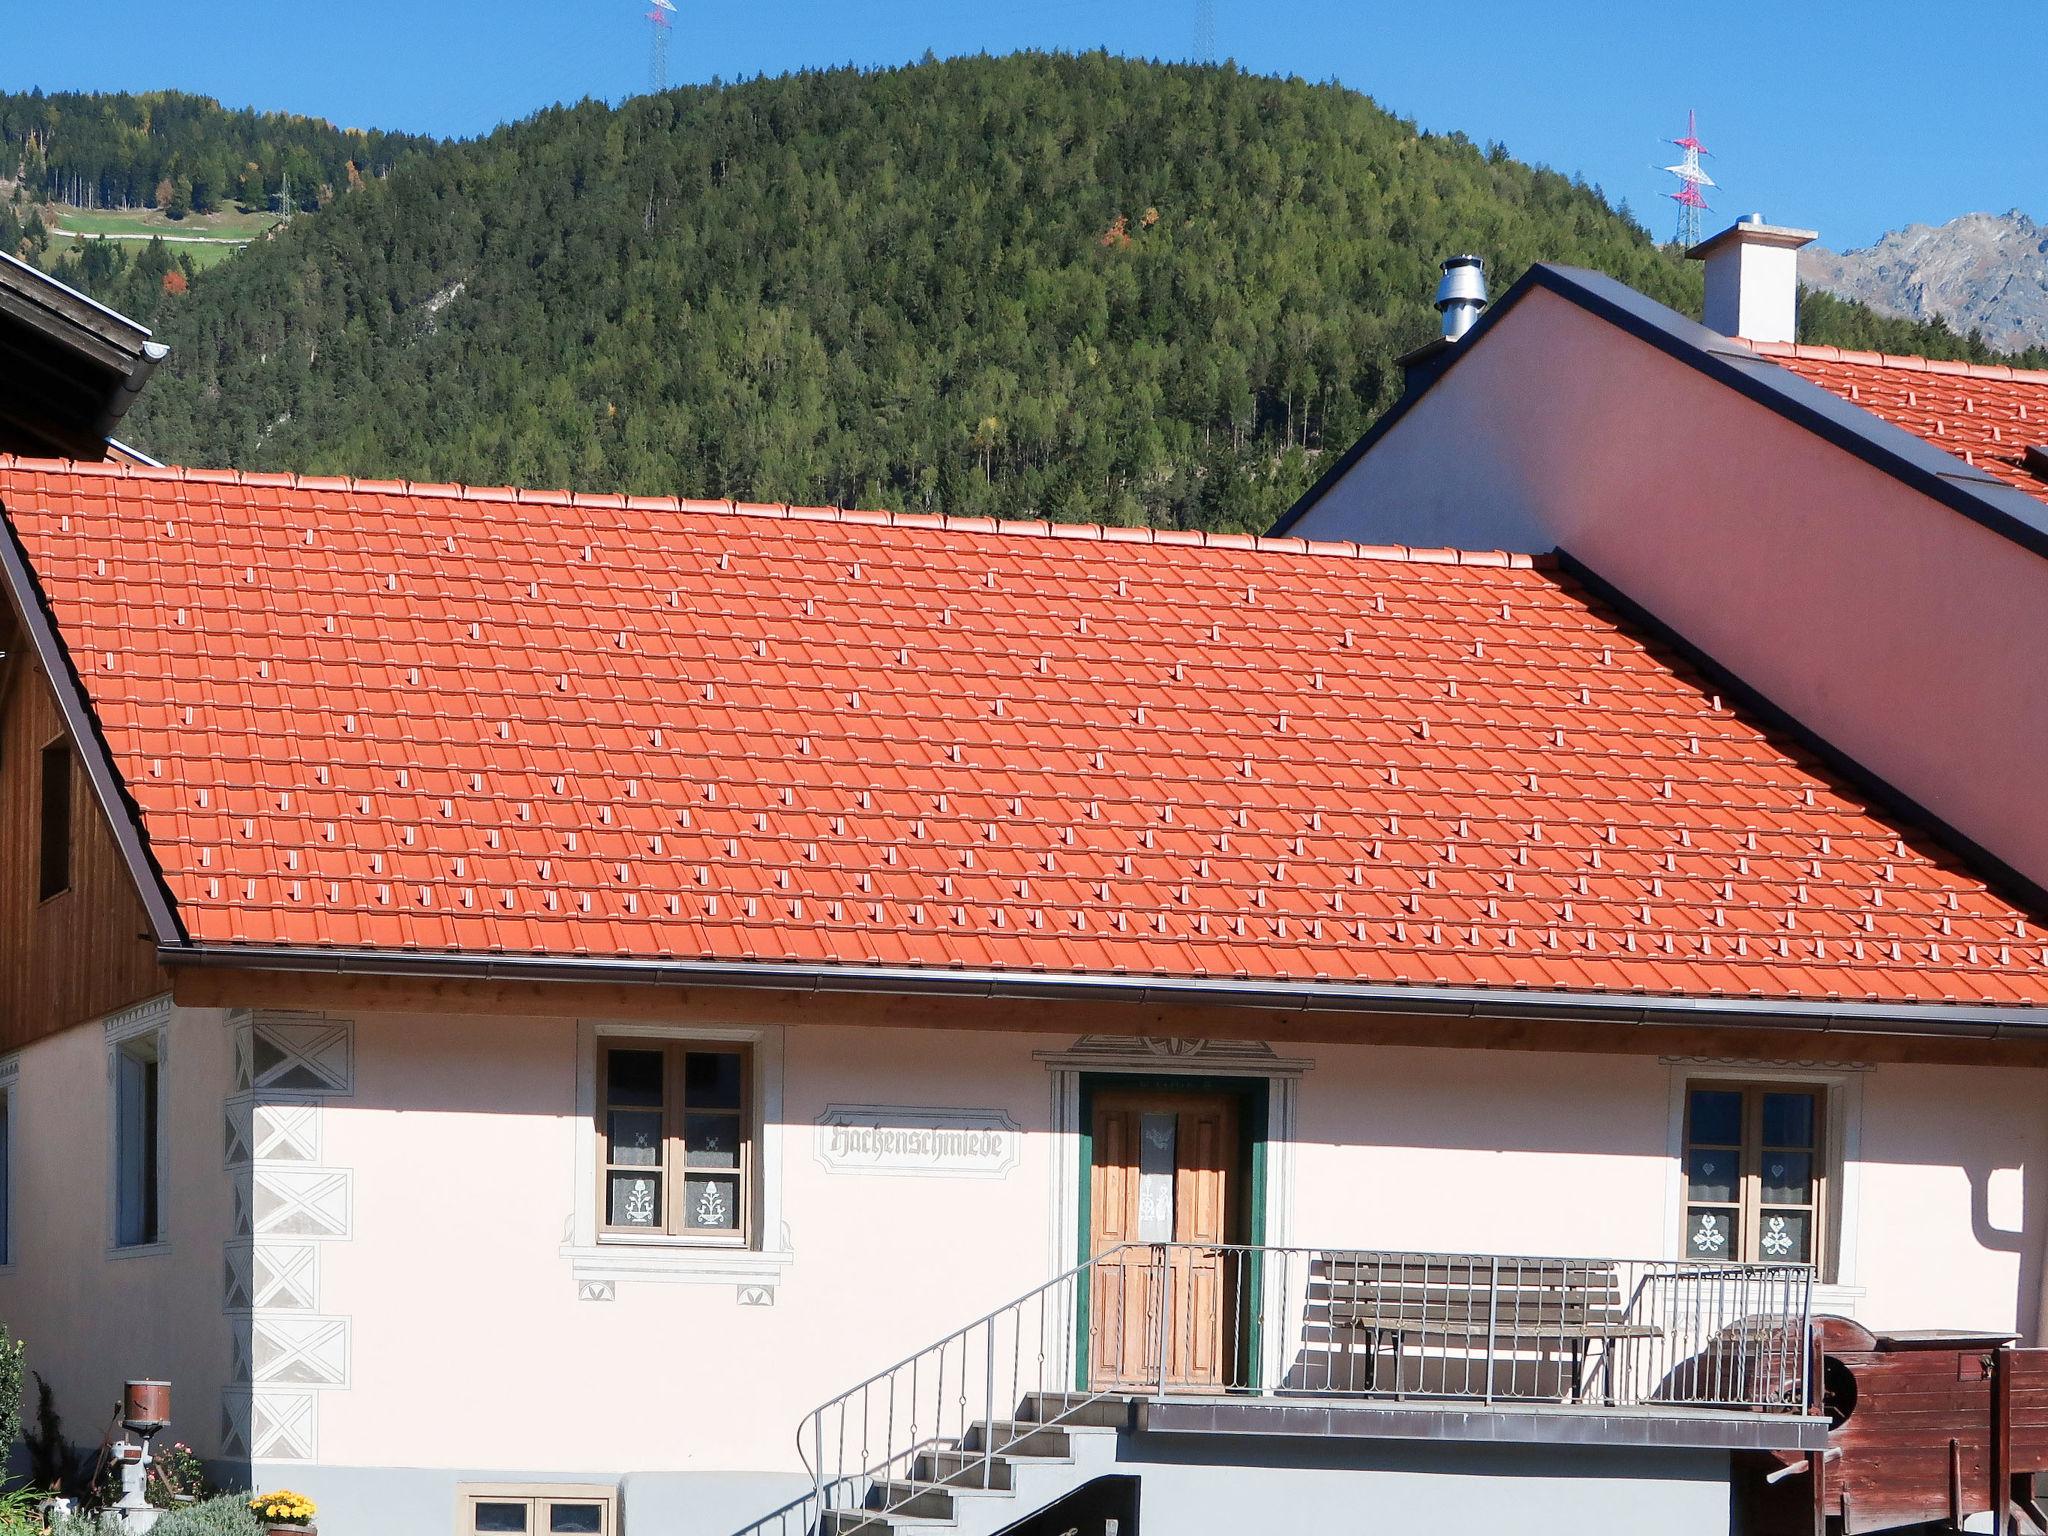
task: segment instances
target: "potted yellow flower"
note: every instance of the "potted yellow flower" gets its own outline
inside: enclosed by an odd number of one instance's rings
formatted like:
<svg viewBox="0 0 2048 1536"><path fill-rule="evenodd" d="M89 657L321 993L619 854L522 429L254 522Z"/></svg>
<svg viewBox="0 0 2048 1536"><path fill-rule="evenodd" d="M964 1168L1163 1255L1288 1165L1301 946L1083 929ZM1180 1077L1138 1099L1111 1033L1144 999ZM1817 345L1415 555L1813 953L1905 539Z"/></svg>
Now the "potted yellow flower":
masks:
<svg viewBox="0 0 2048 1536"><path fill-rule="evenodd" d="M306 1536L311 1530L316 1507L310 1498L288 1490L257 1494L249 1500L249 1508L274 1536Z"/></svg>

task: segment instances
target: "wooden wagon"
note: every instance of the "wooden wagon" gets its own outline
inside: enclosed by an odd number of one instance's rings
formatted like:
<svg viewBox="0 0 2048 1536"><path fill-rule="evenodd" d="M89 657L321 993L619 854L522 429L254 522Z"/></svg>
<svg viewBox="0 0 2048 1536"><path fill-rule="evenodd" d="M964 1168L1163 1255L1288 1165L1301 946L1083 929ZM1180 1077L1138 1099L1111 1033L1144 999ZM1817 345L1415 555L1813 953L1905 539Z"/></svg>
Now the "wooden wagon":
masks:
<svg viewBox="0 0 2048 1536"><path fill-rule="evenodd" d="M2033 1475L2048 1471L2048 1349L2017 1349L2010 1334L1944 1330L1874 1333L1847 1319L1821 1316L1813 1326L1821 1404L1831 1420L1830 1445L1823 1453L1756 1453L1741 1467L1741 1497L1752 1536L1845 1536L1924 1525L1959 1530L1970 1517L1995 1514L2000 1532L2048 1532L2048 1516L2034 1500Z"/></svg>

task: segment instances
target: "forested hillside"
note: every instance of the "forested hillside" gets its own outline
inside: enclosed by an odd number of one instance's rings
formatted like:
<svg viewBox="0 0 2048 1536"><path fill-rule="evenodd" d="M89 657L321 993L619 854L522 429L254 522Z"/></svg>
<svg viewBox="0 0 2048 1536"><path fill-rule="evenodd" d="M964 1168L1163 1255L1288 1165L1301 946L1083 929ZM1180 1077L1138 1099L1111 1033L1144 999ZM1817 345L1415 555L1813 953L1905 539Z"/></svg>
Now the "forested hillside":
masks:
<svg viewBox="0 0 2048 1536"><path fill-rule="evenodd" d="M304 116L226 109L210 98L173 91L140 93L0 93L0 181L18 180L31 195L85 208L174 207L204 214L232 202L251 209L276 205L288 183L294 206L311 212L353 182L384 175L406 154L435 142L418 136L342 128Z"/></svg>
<svg viewBox="0 0 2048 1536"><path fill-rule="evenodd" d="M1675 304L1696 306L1697 278L1586 187L1455 138L1424 137L1357 94L1331 87L1100 57L1019 56L874 72L834 71L548 112L479 142L444 146L205 276L162 320L173 356L127 425L148 450L186 462L1184 524L1260 525L1307 482L1316 450L1346 444L1397 389L1396 354L1434 333L1435 259L1456 249L1486 252L1498 290L1536 258L1590 263Z"/></svg>
<svg viewBox="0 0 2048 1536"><path fill-rule="evenodd" d="M1536 259L1598 266L1664 302L1698 313L1700 274L1587 186L1454 136L1428 136L1342 88L1105 57L1022 55L871 72L842 70L553 110L477 141L426 147L392 137L358 141L321 125L264 117L232 151L267 167L301 125L344 161L332 204L202 273L160 244L124 263L102 242L45 263L156 327L173 353L123 427L137 445L176 462L1213 527L1263 528L1399 390L1398 354L1433 335L1436 260L1463 249L1485 254L1497 295ZM1916 328L1918 351L1957 356L1982 347L1823 298L1808 311L1807 339L1843 341ZM125 186L169 165L153 138L184 119L153 111L134 167ZM65 109L47 140L54 147L88 111Z"/></svg>
<svg viewBox="0 0 2048 1536"><path fill-rule="evenodd" d="M29 261L145 324L155 325L211 264L233 250L232 242L213 238L216 224L248 212L262 217L240 220L234 234L245 239L281 217L315 212L387 173L405 157L437 142L419 136L347 129L295 115L225 109L213 99L177 92L88 94L0 91L0 250ZM61 231L82 226L87 238L67 238Z"/></svg>
<svg viewBox="0 0 2048 1536"><path fill-rule="evenodd" d="M1863 303L1810 287L1802 291L1799 317L1800 339L1859 350L2008 365L2033 369L2048 369L2048 347L2033 346L2017 351L1995 349L1976 329L1961 335L1940 318L1913 318L1877 312Z"/></svg>

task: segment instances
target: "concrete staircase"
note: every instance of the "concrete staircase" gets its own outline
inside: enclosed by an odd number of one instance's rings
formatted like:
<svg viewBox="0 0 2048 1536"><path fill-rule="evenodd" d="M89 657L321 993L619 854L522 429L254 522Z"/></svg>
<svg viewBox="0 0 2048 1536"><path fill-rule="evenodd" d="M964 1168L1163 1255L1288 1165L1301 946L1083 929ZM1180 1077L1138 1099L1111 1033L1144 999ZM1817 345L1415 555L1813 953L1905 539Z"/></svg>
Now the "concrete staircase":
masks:
<svg viewBox="0 0 2048 1536"><path fill-rule="evenodd" d="M1015 1418L974 1424L959 1441L922 1451L914 1458L908 1478L872 1483L862 1509L827 1511L817 1536L906 1536L927 1531L972 1536L990 1536L1094 1478L1116 1469L1116 1433L1131 1423L1131 1400L1033 1392L1020 1403ZM983 1454L990 1444L1002 1448L992 1457Z"/></svg>

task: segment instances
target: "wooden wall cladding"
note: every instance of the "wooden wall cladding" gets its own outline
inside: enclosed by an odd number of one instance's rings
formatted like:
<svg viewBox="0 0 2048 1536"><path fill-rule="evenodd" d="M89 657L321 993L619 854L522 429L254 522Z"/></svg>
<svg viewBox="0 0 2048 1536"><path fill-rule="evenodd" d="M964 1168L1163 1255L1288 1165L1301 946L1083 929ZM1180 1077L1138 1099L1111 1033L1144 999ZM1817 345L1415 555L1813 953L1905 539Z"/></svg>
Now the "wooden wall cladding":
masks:
<svg viewBox="0 0 2048 1536"><path fill-rule="evenodd" d="M0 810L0 1051L16 1048L168 990L168 979L157 964L147 918L81 765L71 772L69 888L46 899L40 894L43 748L66 737L53 693L10 612L0 610Z"/></svg>

